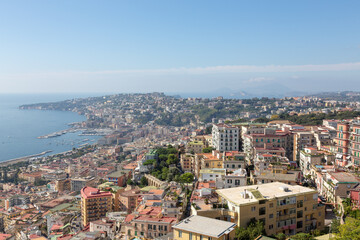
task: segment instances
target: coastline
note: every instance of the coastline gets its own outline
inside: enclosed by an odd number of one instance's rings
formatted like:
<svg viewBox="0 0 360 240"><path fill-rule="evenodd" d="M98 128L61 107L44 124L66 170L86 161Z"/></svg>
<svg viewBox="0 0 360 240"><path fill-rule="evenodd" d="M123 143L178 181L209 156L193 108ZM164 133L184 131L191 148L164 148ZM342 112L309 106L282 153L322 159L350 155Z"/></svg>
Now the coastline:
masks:
<svg viewBox="0 0 360 240"><path fill-rule="evenodd" d="M27 161L31 159L31 158L38 157L42 156L50 152L52 152L52 150L48 150L37 154L30 155L17 158L7 160L0 162L0 167L3 167L14 164L21 162Z"/></svg>

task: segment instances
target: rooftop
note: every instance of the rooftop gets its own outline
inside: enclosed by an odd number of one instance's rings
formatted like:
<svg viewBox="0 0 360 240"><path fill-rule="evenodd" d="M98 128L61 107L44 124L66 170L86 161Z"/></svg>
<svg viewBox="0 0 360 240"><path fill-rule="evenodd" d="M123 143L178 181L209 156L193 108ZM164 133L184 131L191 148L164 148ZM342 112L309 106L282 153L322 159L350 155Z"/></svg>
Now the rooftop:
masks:
<svg viewBox="0 0 360 240"><path fill-rule="evenodd" d="M185 231L190 232L197 233L208 236L216 238L222 237L221 236L230 232L236 227L236 224L229 222L219 220L205 217L196 215L193 215L174 225L173 228L176 229Z"/></svg>
<svg viewBox="0 0 360 240"><path fill-rule="evenodd" d="M108 177L113 178L117 178L122 176L128 174L130 170L122 170L114 172L113 172L109 174L108 173Z"/></svg>
<svg viewBox="0 0 360 240"><path fill-rule="evenodd" d="M204 168L206 169L202 169L201 168L200 173L213 173L226 174L226 169L222 168Z"/></svg>
<svg viewBox="0 0 360 240"><path fill-rule="evenodd" d="M112 197L112 193L108 192L102 192L98 189L97 188L87 187L87 186L81 189L81 194L82 198L89 198L106 197Z"/></svg>
<svg viewBox="0 0 360 240"><path fill-rule="evenodd" d="M216 191L220 196L228 200L237 205L253 203L258 202L258 196L260 196L258 193L262 194L263 199L270 199L291 196L308 193L317 193L316 191L310 188L304 187L297 185L290 185L278 182L274 182L270 183L257 185L243 186L234 188L222 189ZM250 193L255 191L256 189L256 196L252 197L252 196L244 198L244 193ZM287 191L283 190L287 187Z"/></svg>
<svg viewBox="0 0 360 240"><path fill-rule="evenodd" d="M328 173L332 176L330 177L333 178L339 182L342 183L359 183L360 181L360 179L356 176L353 174L345 172L330 172Z"/></svg>

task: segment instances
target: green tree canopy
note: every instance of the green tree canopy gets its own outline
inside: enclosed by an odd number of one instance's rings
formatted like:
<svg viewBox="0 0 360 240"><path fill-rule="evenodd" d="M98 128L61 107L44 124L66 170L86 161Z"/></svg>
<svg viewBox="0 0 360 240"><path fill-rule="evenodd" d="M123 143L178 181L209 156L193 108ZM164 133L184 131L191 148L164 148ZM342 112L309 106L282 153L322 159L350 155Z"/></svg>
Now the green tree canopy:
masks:
<svg viewBox="0 0 360 240"><path fill-rule="evenodd" d="M252 220L248 225L248 227L247 228L243 228L241 227L236 229L236 238L239 240L253 240L260 235L264 234L265 233L264 224L262 221L258 221Z"/></svg>
<svg viewBox="0 0 360 240"><path fill-rule="evenodd" d="M344 224L340 225L339 227L339 231L336 235L334 239L339 240L360 240L360 220L355 219L350 217L347 217Z"/></svg>
<svg viewBox="0 0 360 240"><path fill-rule="evenodd" d="M181 175L180 178L180 182L185 183L192 183L194 181L194 177L192 173L185 173Z"/></svg>

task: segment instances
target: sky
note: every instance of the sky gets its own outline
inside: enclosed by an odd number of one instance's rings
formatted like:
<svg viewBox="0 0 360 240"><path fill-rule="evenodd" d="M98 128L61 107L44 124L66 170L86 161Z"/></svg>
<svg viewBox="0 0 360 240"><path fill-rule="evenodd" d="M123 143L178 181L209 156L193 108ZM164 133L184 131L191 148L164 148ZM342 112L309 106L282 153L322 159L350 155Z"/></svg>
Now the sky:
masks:
<svg viewBox="0 0 360 240"><path fill-rule="evenodd" d="M52 1L46 0L18 0L0 1L0 93L114 92L151 92L155 91L172 93L239 92L314 92L351 90L360 91L360 1L323 1L319 0L285 1L277 0L219 1L203 0L191 1L131 0L127 1L73 0Z"/></svg>

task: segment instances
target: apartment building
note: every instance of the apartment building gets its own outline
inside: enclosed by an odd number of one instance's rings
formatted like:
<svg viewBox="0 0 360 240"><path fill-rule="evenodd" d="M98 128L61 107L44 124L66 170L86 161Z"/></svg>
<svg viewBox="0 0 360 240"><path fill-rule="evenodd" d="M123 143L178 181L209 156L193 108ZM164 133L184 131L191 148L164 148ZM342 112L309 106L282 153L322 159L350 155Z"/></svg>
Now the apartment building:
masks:
<svg viewBox="0 0 360 240"><path fill-rule="evenodd" d="M349 151L350 145L350 123L348 122L339 122L337 126L337 135L334 141L335 141L337 156L337 165L342 166L346 166L350 159Z"/></svg>
<svg viewBox="0 0 360 240"><path fill-rule="evenodd" d="M329 202L336 203L338 202L338 198L346 198L350 196L351 189L355 188L356 186L360 184L360 178L351 173L343 172L327 172L323 180L323 185L321 189L321 194L326 197L327 201Z"/></svg>
<svg viewBox="0 0 360 240"><path fill-rule="evenodd" d="M267 235L274 235L278 233L283 233L291 235L301 232L308 232L314 229L322 230L324 228L325 206L318 204L318 194L316 190L296 185L289 185L278 182L265 184L239 187L235 188L215 190L219 196L221 203L227 204L228 208L225 214L224 218L235 223L241 227L247 227L248 223L253 219L263 221Z"/></svg>
<svg viewBox="0 0 360 240"><path fill-rule="evenodd" d="M352 127L352 128L351 135L352 133L351 139L351 143L350 141L351 147L351 156L353 164L358 165L360 165L360 123L354 123Z"/></svg>
<svg viewBox="0 0 360 240"><path fill-rule="evenodd" d="M306 147L312 147L310 146L316 147L316 139L312 131L299 131L293 133L293 160L295 161L299 161L300 159L300 151Z"/></svg>
<svg viewBox="0 0 360 240"><path fill-rule="evenodd" d="M232 173L228 174L225 176L224 177L224 188L229 188L243 186L247 185L247 173L245 169L239 168Z"/></svg>
<svg viewBox="0 0 360 240"><path fill-rule="evenodd" d="M241 152L237 152L233 151L234 152L225 152L223 156L223 168L224 168L229 172L233 172L240 168L245 169L246 165L245 158L245 153Z"/></svg>
<svg viewBox="0 0 360 240"><path fill-rule="evenodd" d="M246 158L248 162L252 162L255 156L255 148L281 148L285 149L286 155L291 161L292 159L293 142L292 136L290 132L279 131L273 128L267 128L263 130L263 133L259 133L247 134L243 135L243 149L246 154Z"/></svg>
<svg viewBox="0 0 360 240"><path fill-rule="evenodd" d="M186 152L194 154L195 153L202 153L204 148L205 148L205 144L201 141L193 141L188 143L187 142L186 148Z"/></svg>
<svg viewBox="0 0 360 240"><path fill-rule="evenodd" d="M191 154L187 153L188 154L181 154L180 159L180 163L181 167L184 172L194 172L194 170L195 156Z"/></svg>
<svg viewBox="0 0 360 240"><path fill-rule="evenodd" d="M121 187L126 185L126 181L132 177L132 173L131 170L118 170L120 171L113 172L109 174L108 173L107 179L109 182L113 182L116 185Z"/></svg>
<svg viewBox="0 0 360 240"><path fill-rule="evenodd" d="M133 239L135 237L139 237L143 239L153 239L167 234L172 232L172 226L177 222L177 218L173 217L167 217L159 216L155 217L147 216L136 216L130 213L126 218L122 226L124 227L124 234L126 234L129 239Z"/></svg>
<svg viewBox="0 0 360 240"><path fill-rule="evenodd" d="M349 122L339 122L337 125L337 134L335 139L336 153L336 161L337 165L342 166L347 166L354 165L358 166L360 163L360 123L357 121Z"/></svg>
<svg viewBox="0 0 360 240"><path fill-rule="evenodd" d="M233 223L196 215L193 215L189 217L178 223L173 226L173 239L180 240L206 240L230 240L235 239L235 232L236 224Z"/></svg>
<svg viewBox="0 0 360 240"><path fill-rule="evenodd" d="M323 157L324 159L324 155L321 151L320 153L316 148L311 147L307 147L300 151L300 158L299 165L300 163L300 168L304 176L310 174L311 170L311 165L320 165L322 162Z"/></svg>
<svg viewBox="0 0 360 240"><path fill-rule="evenodd" d="M225 124L213 124L212 133L212 144L214 148L218 151L222 152L225 151L239 151L239 128L235 127Z"/></svg>
<svg viewBox="0 0 360 240"><path fill-rule="evenodd" d="M90 187L85 187L81 189L81 213L82 223L85 227L89 222L93 221L98 220L106 216L106 213L112 211L112 193L108 192L101 192L99 189Z"/></svg>
<svg viewBox="0 0 360 240"><path fill-rule="evenodd" d="M121 190L116 193L115 196L114 203L116 212L117 211L125 211L128 213L129 213L133 212L138 205L138 199L140 195L140 191L139 190L131 189L129 190L123 191Z"/></svg>
<svg viewBox="0 0 360 240"><path fill-rule="evenodd" d="M195 154L195 161L194 168L194 172L197 177L199 177L201 168L202 169L209 168L222 168L223 164L222 152L221 154L220 152L215 150L211 153L207 153Z"/></svg>
<svg viewBox="0 0 360 240"><path fill-rule="evenodd" d="M223 179L223 178L226 174L226 169L220 168L207 168L205 169L201 169L200 171L199 180L202 181L215 181L218 179Z"/></svg>

